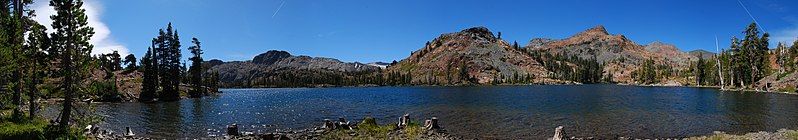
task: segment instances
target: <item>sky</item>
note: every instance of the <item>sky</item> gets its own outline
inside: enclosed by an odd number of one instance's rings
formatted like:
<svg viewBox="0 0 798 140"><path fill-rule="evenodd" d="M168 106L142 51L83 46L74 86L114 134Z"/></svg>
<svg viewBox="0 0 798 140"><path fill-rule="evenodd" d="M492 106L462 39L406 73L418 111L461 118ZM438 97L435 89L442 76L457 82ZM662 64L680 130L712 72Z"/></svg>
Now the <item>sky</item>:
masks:
<svg viewBox="0 0 798 140"><path fill-rule="evenodd" d="M192 36L201 40L205 60L218 59L226 61L238 61L251 60L254 56L269 50L284 50L296 55L336 58L348 62L388 62L405 58L412 52L423 47L425 43L445 33L456 32L470 27L483 26L494 32L502 32L503 40L525 44L533 38L548 38L561 39L597 25L603 25L612 34L622 34L639 44L646 44L657 41L673 44L684 51L700 49L715 51L715 40L717 36L721 49L728 48L731 36L740 37L746 26L755 20L761 25L761 29L771 34L771 48L775 47L776 42L792 42L798 35L798 1L791 0L605 0L382 0L157 0L86 0L85 7L89 17L89 25L95 28L96 33L90 42L95 45L93 54L106 53L116 50L124 55L133 52L138 58L145 53L159 29L164 28L170 21L180 34L184 59L189 57L188 49ZM48 15L54 13L45 0L36 0L31 8L37 11L36 20L42 23L50 23Z"/></svg>

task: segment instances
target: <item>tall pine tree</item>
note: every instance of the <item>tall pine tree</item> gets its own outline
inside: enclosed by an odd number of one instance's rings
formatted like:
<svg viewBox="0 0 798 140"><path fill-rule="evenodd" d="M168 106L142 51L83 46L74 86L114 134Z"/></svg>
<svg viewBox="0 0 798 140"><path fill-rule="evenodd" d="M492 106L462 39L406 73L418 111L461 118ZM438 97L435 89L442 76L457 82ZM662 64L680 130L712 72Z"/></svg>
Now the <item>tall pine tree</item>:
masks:
<svg viewBox="0 0 798 140"><path fill-rule="evenodd" d="M94 33L93 28L89 27L87 21L88 17L85 13L85 9L82 8L83 4L83 0L50 0L50 6L54 7L56 14L50 17L53 21L52 26L55 31L51 35L52 42L54 46L62 47L64 51L60 55L61 62L60 73L62 77L61 86L64 96L63 108L60 115L59 124L64 131L66 131L71 120L72 112L72 104L75 96L79 96L81 83L86 77L89 63L90 63L90 55L93 45L88 42Z"/></svg>
<svg viewBox="0 0 798 140"><path fill-rule="evenodd" d="M157 70L156 66L154 62L154 53L152 52L152 48L148 48L148 50L142 59L141 64L143 68L143 75L142 88L141 92L139 96L139 102L149 102L154 101L158 87L158 76L156 72Z"/></svg>
<svg viewBox="0 0 798 140"><path fill-rule="evenodd" d="M202 73L203 71L202 66L203 58L200 56L203 54L199 40L196 38L192 38L192 43L195 45L188 48L193 55L193 57L189 58L192 62L192 64L189 70L191 90L189 91L189 95L194 98L197 98L202 96L206 92L205 88L202 87L203 83L202 82L203 77Z"/></svg>

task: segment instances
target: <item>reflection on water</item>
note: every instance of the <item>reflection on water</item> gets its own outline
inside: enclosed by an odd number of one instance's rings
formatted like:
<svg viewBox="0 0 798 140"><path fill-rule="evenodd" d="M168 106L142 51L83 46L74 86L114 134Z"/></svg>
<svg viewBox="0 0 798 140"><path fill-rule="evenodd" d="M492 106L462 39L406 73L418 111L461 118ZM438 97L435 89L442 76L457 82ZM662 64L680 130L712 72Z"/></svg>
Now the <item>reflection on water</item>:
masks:
<svg viewBox="0 0 798 140"><path fill-rule="evenodd" d="M520 138L531 139L541 139L552 136L555 126L563 125L567 134L579 137L615 138L620 136L642 138L671 137L681 137L710 134L714 131L726 131L732 133L742 133L756 131L774 131L781 128L798 129L798 95L722 92L714 89L674 87L643 87L608 85L575 85L571 86L496 86L474 87L383 87L361 88L331 88L241 89L225 89L222 96L199 99L186 99L178 102L145 104L141 103L106 103L98 105L98 113L106 117L101 126L120 132L128 125L139 134L159 138L195 138L222 134L226 124L238 123L244 131L255 131L270 132L275 130L304 129L319 125L322 119L344 117L358 121L365 116L377 117L379 123L394 123L399 116L408 113L415 119L435 116L441 118L441 125L455 135L467 138L504 139Z"/></svg>

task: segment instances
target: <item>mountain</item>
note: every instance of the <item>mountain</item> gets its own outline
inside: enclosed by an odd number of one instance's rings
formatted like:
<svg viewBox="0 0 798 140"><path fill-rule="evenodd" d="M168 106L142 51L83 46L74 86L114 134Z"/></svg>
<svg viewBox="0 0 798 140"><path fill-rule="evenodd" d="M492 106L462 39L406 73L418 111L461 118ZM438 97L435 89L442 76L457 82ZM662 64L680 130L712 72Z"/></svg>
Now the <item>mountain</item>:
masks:
<svg viewBox="0 0 798 140"><path fill-rule="evenodd" d="M360 63L343 62L336 59L320 57L301 56L295 56L285 51L270 50L270 51L258 55L249 61L244 61L222 62L212 60L215 64L210 65L206 73L217 72L220 74L220 81L224 87L255 87L259 86L270 87L297 87L327 85L339 85L346 80L356 76L373 73L380 70L381 68Z"/></svg>
<svg viewBox="0 0 798 140"><path fill-rule="evenodd" d="M514 48L508 43L496 37L488 28L482 27L474 27L459 32L443 34L436 38L426 43L424 47L414 52L407 58L394 65L387 68L387 72L410 74L414 83L431 84L484 84L513 77L524 77L524 79L540 82L544 81L548 73L541 65L522 50Z"/></svg>
<svg viewBox="0 0 798 140"><path fill-rule="evenodd" d="M387 68L390 64L391 63L381 62L370 62L372 63L367 63L367 65L378 67L382 69L383 69Z"/></svg>
<svg viewBox="0 0 798 140"><path fill-rule="evenodd" d="M689 54L697 59L699 57L701 57L705 59L710 59L708 58L714 57L714 56L716 53L708 51L701 49L697 50L695 50L688 52Z"/></svg>
<svg viewBox="0 0 798 140"><path fill-rule="evenodd" d="M610 74L612 81L623 83L634 83L633 72L639 69L645 60L652 60L657 65L665 65L673 67L675 69L681 69L687 66L687 61L691 60L691 56L679 50L673 45L660 42L656 42L646 45L640 45L620 34L611 34L606 30L604 26L599 25L564 39L533 38L525 47L528 51L533 51L549 53L569 57L577 57L583 59L595 59L600 63L605 63L604 72Z"/></svg>
<svg viewBox="0 0 798 140"><path fill-rule="evenodd" d="M681 67L686 67L689 65L689 61L693 61L697 60L697 57L688 52L684 52L679 49L674 45L657 41L645 45L645 49L648 51L661 56L672 63Z"/></svg>

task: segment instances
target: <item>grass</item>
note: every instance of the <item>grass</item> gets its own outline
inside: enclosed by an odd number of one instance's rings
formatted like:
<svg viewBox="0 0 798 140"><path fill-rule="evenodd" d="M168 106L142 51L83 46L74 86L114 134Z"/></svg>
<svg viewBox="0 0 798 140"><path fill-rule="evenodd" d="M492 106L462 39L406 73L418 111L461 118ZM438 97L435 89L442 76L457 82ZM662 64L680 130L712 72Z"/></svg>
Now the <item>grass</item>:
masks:
<svg viewBox="0 0 798 140"><path fill-rule="evenodd" d="M41 118L27 119L26 115L24 120L14 121L12 120L10 110L0 110L1 114L0 119L0 140L9 139L23 139L27 140L46 139L85 139L87 138L81 134L82 130L79 128L70 128L70 132L66 135L57 135L60 134L56 126L50 125L45 119Z"/></svg>
<svg viewBox="0 0 798 140"><path fill-rule="evenodd" d="M0 139L45 139L44 135L48 124L45 120L41 119L28 120L24 120L19 122L12 122L9 116L3 116L2 121L0 124Z"/></svg>
<svg viewBox="0 0 798 140"><path fill-rule="evenodd" d="M796 91L795 87L789 86L787 86L787 87L779 89L778 91L781 92L788 92L793 93L791 92L796 92Z"/></svg>
<svg viewBox="0 0 798 140"><path fill-rule="evenodd" d="M415 139L419 138L424 131L423 127L419 124L411 121L406 128L401 131L396 131L397 125L394 123L390 123L385 125L381 125L377 124L373 118L365 117L363 122L359 123L355 129L351 130L335 130L326 133L321 136L322 139L352 139L356 140L377 139L399 139L397 138ZM349 134L355 134L353 136Z"/></svg>

